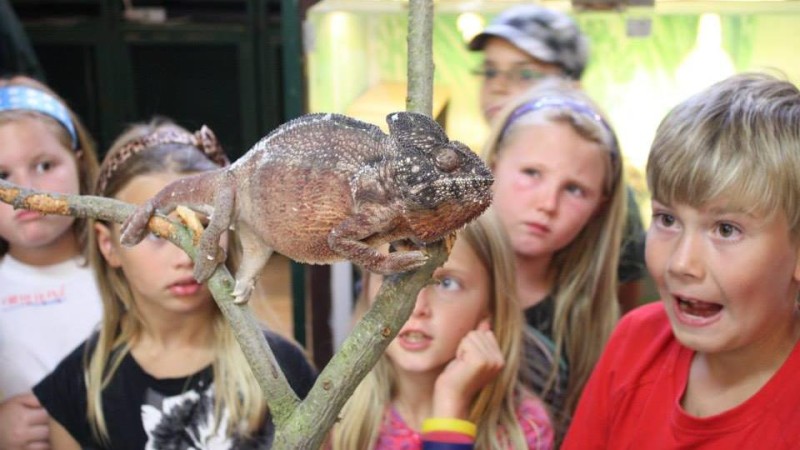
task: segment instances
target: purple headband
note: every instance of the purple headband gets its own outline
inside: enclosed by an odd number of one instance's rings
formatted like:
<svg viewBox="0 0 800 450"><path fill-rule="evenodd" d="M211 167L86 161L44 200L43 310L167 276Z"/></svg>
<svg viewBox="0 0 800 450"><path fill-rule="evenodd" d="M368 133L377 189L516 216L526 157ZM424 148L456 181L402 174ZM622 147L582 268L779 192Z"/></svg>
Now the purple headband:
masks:
<svg viewBox="0 0 800 450"><path fill-rule="evenodd" d="M549 108L565 108L588 118L602 126L609 134L612 139L611 153L612 161L615 160L619 152L616 135L606 121L588 104L578 101L562 97L546 96L525 103L516 108L507 119L500 135L501 139L505 137L510 127L520 118L529 113Z"/></svg>
<svg viewBox="0 0 800 450"><path fill-rule="evenodd" d="M18 85L0 87L0 111L21 110L32 111L44 114L56 120L67 130L71 138L72 148L75 151L78 147L78 137L73 123L68 110L59 100L45 92L31 87Z"/></svg>

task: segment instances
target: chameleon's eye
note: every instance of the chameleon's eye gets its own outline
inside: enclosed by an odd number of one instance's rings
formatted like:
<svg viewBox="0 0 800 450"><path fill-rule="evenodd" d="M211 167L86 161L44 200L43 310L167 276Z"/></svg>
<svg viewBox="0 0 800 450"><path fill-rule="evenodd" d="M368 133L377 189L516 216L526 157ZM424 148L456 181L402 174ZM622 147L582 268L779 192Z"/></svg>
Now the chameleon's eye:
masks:
<svg viewBox="0 0 800 450"><path fill-rule="evenodd" d="M454 150L448 147L444 147L437 150L435 157L435 165L441 170L445 172L451 172L460 166L460 155Z"/></svg>

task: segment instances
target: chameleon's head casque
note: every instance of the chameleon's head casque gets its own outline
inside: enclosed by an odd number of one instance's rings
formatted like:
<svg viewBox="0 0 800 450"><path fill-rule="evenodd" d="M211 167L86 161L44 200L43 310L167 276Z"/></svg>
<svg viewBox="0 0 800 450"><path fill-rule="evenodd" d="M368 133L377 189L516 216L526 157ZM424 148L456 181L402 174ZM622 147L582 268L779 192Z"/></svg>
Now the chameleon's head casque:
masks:
<svg viewBox="0 0 800 450"><path fill-rule="evenodd" d="M397 112L386 116L391 138L400 151L394 169L395 181L402 192L407 208L406 217L417 238L425 242L434 241L459 228L480 215L491 203L491 186L494 180L490 169L477 155L462 143L449 140L439 124L426 115L407 112Z"/></svg>

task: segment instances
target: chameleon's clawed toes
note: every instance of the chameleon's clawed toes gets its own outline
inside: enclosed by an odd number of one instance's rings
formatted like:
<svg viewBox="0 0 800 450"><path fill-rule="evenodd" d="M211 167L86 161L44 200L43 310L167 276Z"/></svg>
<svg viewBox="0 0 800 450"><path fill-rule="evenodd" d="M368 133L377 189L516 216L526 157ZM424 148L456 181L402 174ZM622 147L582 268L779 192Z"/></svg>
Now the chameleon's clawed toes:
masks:
<svg viewBox="0 0 800 450"><path fill-rule="evenodd" d="M200 283L204 282L209 279L216 269L218 262L215 258L210 255L205 256L199 255L195 264L193 274L194 278Z"/></svg>
<svg viewBox="0 0 800 450"><path fill-rule="evenodd" d="M195 262L193 274L194 278L199 282L204 282L212 276L218 265L226 260L226 252L221 248L217 247L216 252L216 256L207 253L203 256L202 247L198 249L199 253Z"/></svg>
<svg viewBox="0 0 800 450"><path fill-rule="evenodd" d="M254 288L254 282L252 281L248 282L237 280L234 288L231 294L234 298L234 303L240 305L247 303L252 292Z"/></svg>
<svg viewBox="0 0 800 450"><path fill-rule="evenodd" d="M383 262L373 267L367 267L367 269L373 272L385 275L406 272L416 269L424 265L428 259L427 255L420 251L403 251L389 254Z"/></svg>

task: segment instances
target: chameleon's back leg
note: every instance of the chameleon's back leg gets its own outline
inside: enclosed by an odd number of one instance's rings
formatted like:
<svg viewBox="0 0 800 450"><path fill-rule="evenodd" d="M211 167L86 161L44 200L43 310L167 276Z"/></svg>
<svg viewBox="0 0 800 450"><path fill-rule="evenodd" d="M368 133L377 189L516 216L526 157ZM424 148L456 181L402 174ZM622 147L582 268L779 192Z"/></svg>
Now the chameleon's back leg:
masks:
<svg viewBox="0 0 800 450"><path fill-rule="evenodd" d="M247 302L254 288L257 279L272 253L273 249L267 246L260 237L256 234L247 226L242 225L237 231L242 250L242 260L240 265L235 274L236 283L232 293L235 303L242 304Z"/></svg>
<svg viewBox="0 0 800 450"><path fill-rule="evenodd" d="M383 205L362 205L360 213L352 215L344 220L337 226L331 230L328 236L328 242L331 249L344 258L372 272L385 275L408 271L422 266L427 260L427 256L420 251L401 251L385 255L363 241L373 235L391 235L394 228L399 220L396 211Z"/></svg>

